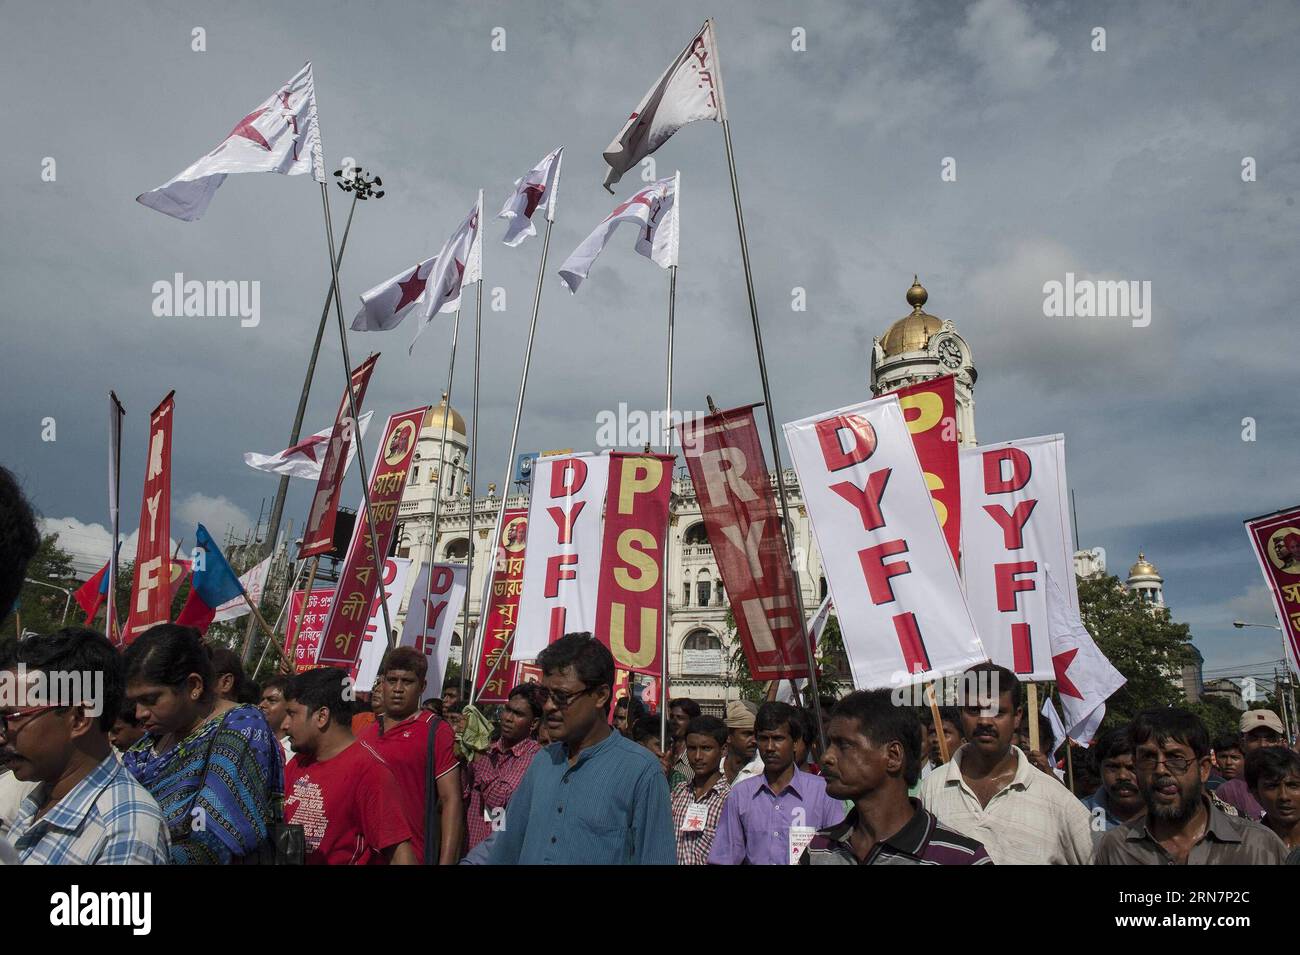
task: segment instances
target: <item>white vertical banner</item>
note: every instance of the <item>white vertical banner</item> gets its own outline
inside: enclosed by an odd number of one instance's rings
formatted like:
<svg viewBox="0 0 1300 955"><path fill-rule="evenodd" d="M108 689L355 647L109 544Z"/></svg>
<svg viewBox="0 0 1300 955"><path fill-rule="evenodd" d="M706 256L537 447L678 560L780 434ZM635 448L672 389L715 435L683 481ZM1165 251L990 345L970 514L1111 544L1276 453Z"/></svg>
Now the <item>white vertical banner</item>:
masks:
<svg viewBox="0 0 1300 955"><path fill-rule="evenodd" d="M1063 435L1056 434L961 450L960 455L962 510L962 560L967 599L983 643L994 662L1007 667L1023 680L1047 681L1056 680L1049 644L1046 569L1050 567L1072 611L1079 611L1070 532Z"/></svg>
<svg viewBox="0 0 1300 955"><path fill-rule="evenodd" d="M610 467L609 454L580 453L538 457L533 466L530 501L528 547L511 659L532 661L549 644L568 632L595 631L603 539L603 514Z"/></svg>
<svg viewBox="0 0 1300 955"><path fill-rule="evenodd" d="M382 659L388 648L388 636L384 624L384 612L379 602L378 589L372 602L371 612L363 632L363 645L357 666L354 684L357 690L369 692L378 674ZM387 597L388 619L396 619L412 561L407 558L389 557L384 562L384 592Z"/></svg>
<svg viewBox="0 0 1300 955"><path fill-rule="evenodd" d="M434 563L432 584L428 584L429 564L423 564L413 587L402 632L397 645L414 647L428 657L426 698L440 695L451 653L451 640L464 603L466 588L466 565L457 563ZM369 689L369 685L361 685L360 689Z"/></svg>
<svg viewBox="0 0 1300 955"><path fill-rule="evenodd" d="M783 425L821 556L856 688L891 688L962 672L987 657L966 604L952 555L943 535L897 396L890 395Z"/></svg>

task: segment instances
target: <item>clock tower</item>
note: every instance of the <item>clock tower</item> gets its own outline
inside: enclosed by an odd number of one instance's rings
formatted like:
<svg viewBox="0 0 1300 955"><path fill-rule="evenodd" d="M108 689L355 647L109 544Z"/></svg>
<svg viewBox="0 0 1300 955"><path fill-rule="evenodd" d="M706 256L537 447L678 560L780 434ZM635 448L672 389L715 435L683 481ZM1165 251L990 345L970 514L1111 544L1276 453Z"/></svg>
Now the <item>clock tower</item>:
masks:
<svg viewBox="0 0 1300 955"><path fill-rule="evenodd" d="M947 375L954 375L959 441L962 448L976 445L973 389L977 376L969 345L956 331L953 322L941 319L924 311L928 293L915 277L905 297L913 312L895 322L884 335L873 340L870 368L870 385L872 393L877 397L905 386Z"/></svg>

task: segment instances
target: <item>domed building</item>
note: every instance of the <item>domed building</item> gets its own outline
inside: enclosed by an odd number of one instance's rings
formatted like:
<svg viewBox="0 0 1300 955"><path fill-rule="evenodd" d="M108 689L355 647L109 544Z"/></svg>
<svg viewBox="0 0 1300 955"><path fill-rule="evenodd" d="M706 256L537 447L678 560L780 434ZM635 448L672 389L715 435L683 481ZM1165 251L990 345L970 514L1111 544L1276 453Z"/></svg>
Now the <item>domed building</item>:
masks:
<svg viewBox="0 0 1300 955"><path fill-rule="evenodd" d="M1130 568L1126 584L1129 589L1137 593L1139 597L1154 608L1164 609L1163 580L1154 565L1146 559L1144 553L1140 551L1137 562Z"/></svg>

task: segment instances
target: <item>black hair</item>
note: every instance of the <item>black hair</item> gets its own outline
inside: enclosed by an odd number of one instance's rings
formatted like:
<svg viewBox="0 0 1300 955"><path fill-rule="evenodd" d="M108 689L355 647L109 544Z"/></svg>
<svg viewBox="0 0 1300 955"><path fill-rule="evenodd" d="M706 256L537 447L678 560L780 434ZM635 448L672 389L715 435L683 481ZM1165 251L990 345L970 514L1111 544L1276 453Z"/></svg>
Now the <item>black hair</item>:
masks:
<svg viewBox="0 0 1300 955"><path fill-rule="evenodd" d="M629 724L643 718L647 715L647 710L645 704L638 698L634 696L625 696L619 698L615 704L615 710L626 709L630 707L628 719Z"/></svg>
<svg viewBox="0 0 1300 955"><path fill-rule="evenodd" d="M27 566L38 550L41 541L33 512L14 476L8 469L0 466L0 620L8 616L22 589Z"/></svg>
<svg viewBox="0 0 1300 955"><path fill-rule="evenodd" d="M761 704L755 718L754 734L775 731L784 726L788 728L791 738L802 738L803 723L797 710L789 704L778 701L768 701Z"/></svg>
<svg viewBox="0 0 1300 955"><path fill-rule="evenodd" d="M696 734L711 736L721 747L725 745L728 733L727 728L722 720L714 716L706 715L701 715L692 718L687 727L686 735Z"/></svg>
<svg viewBox="0 0 1300 955"><path fill-rule="evenodd" d="M1133 749L1128 726L1124 725L1106 731L1096 738L1090 750L1091 761L1097 772L1101 772L1103 762L1116 756L1133 755Z"/></svg>
<svg viewBox="0 0 1300 955"><path fill-rule="evenodd" d="M660 719L656 716L645 716L636 720L632 725L631 739L638 744L647 739L659 739L661 727Z"/></svg>
<svg viewBox="0 0 1300 955"><path fill-rule="evenodd" d="M214 677L219 679L222 675L231 674L234 678L232 693L235 701L241 704L258 703L260 696L256 686L246 673L239 655L229 648L219 644L210 646Z"/></svg>
<svg viewBox="0 0 1300 955"><path fill-rule="evenodd" d="M896 740L903 749L903 781L909 788L917 783L921 769L920 720L915 710L909 707L895 705L892 691L887 689L869 691L865 690L852 692L839 701L832 712L832 718L848 718L856 720L862 734L876 746L882 747Z"/></svg>
<svg viewBox="0 0 1300 955"><path fill-rule="evenodd" d="M123 655L126 682L145 682L175 689L183 685L191 674L197 674L202 681L204 699L215 692L215 676L210 652L197 629L168 623L149 628L127 647Z"/></svg>
<svg viewBox="0 0 1300 955"><path fill-rule="evenodd" d="M539 718L543 715L544 705L544 695L541 687L535 683L525 682L514 687L507 695L507 700L518 698L524 699L530 707L534 718Z"/></svg>
<svg viewBox="0 0 1300 955"><path fill-rule="evenodd" d="M352 704L344 699L344 689L348 675L346 671L340 668L325 666L303 672L292 679L285 695L286 701L299 703L312 713L324 708L329 710L331 721L338 726L350 726L353 709Z"/></svg>
<svg viewBox="0 0 1300 955"><path fill-rule="evenodd" d="M816 736L815 714L805 708L796 707L795 714L799 724L799 736L807 748L811 749Z"/></svg>
<svg viewBox="0 0 1300 955"><path fill-rule="evenodd" d="M1238 752L1244 752L1240 734L1238 733L1224 733L1216 736L1212 743L1212 747L1216 753L1229 750L1234 750Z"/></svg>
<svg viewBox="0 0 1300 955"><path fill-rule="evenodd" d="M428 667L427 655L410 646L399 646L388 650L383 656L379 670L379 675L383 676L392 670L412 671L420 682L426 682Z"/></svg>
<svg viewBox="0 0 1300 955"><path fill-rule="evenodd" d="M1261 747L1247 757L1245 765L1245 779L1250 790L1256 791L1260 782L1277 783L1289 775L1300 776L1300 754L1283 747Z"/></svg>
<svg viewBox="0 0 1300 955"><path fill-rule="evenodd" d="M23 664L30 670L42 670L49 678L51 695L61 681L54 674L86 674L103 673L102 699L82 698L99 706L98 725L106 733L116 720L123 703L125 682L121 660L115 648L105 636L89 629L73 627L61 629L51 634L29 636L17 642L15 663ZM56 706L65 707L81 701L65 700L49 700ZM84 691L92 691L92 687L81 686Z"/></svg>
<svg viewBox="0 0 1300 955"><path fill-rule="evenodd" d="M135 704L124 699L116 715L115 720L119 720L129 726L134 727L138 727L141 721L137 718L137 712Z"/></svg>
<svg viewBox="0 0 1300 955"><path fill-rule="evenodd" d="M468 701L464 700L458 700L448 705L444 705L445 714L462 714L468 705Z"/></svg>
<svg viewBox="0 0 1300 955"><path fill-rule="evenodd" d="M609 649L589 632L576 632L567 634L545 648L538 655L537 664L545 674L550 675L569 667L573 667L577 679L590 689L604 685L612 691L615 678L614 659Z"/></svg>
<svg viewBox="0 0 1300 955"><path fill-rule="evenodd" d="M1023 688L1017 676L1010 669L987 661L970 667L963 674L963 678L959 684L959 692L965 696L980 689L977 685L972 687L966 677L970 674L988 673L991 677L991 683L997 687L998 697L1007 693L1011 694L1013 711L1023 706ZM963 699L961 705L968 706L979 705L979 701Z"/></svg>
<svg viewBox="0 0 1300 955"><path fill-rule="evenodd" d="M939 708L940 717L941 723L945 722L954 726L960 736L964 735L960 718L960 711L957 707L949 706L944 706Z"/></svg>
<svg viewBox="0 0 1300 955"><path fill-rule="evenodd" d="M291 682L292 678L286 675L278 674L264 681L261 687L261 694L265 694L268 690L278 690L287 700L288 689Z"/></svg>
<svg viewBox="0 0 1300 955"><path fill-rule="evenodd" d="M686 714L689 720L693 720L699 717L702 711L700 705L692 699L687 697L683 697L670 700L669 707L670 711L675 708L683 710Z"/></svg>
<svg viewBox="0 0 1300 955"><path fill-rule="evenodd" d="M1138 714L1131 723L1129 729L1130 749L1135 752L1138 746L1152 740L1161 745L1171 741L1188 745L1198 760L1210 754L1208 732L1202 720L1191 712L1175 708L1146 710Z"/></svg>
<svg viewBox="0 0 1300 955"><path fill-rule="evenodd" d="M0 670L9 669L13 667L17 661L17 638L13 635L0 637Z"/></svg>

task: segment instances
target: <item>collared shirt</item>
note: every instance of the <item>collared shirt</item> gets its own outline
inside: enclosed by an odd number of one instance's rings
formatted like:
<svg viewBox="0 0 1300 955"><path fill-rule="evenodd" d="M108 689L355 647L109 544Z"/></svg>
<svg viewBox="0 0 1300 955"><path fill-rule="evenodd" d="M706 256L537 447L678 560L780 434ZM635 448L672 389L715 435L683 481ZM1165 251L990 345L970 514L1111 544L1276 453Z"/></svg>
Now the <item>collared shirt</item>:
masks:
<svg viewBox="0 0 1300 955"><path fill-rule="evenodd" d="M910 821L891 836L877 841L864 860L859 860L853 850L851 839L858 817L856 806L840 824L819 831L800 860L801 865L962 865L993 864L981 843L941 826L935 816L924 809L916 799L908 799L915 811Z"/></svg>
<svg viewBox="0 0 1300 955"><path fill-rule="evenodd" d="M1190 849L1187 859L1188 865L1212 865L1219 864L1240 865L1283 864L1288 851L1284 843L1270 829L1243 817L1232 817L1223 812L1207 797L1202 798L1209 815L1205 833ZM1101 865L1174 865L1174 860L1167 851L1147 830L1147 817L1143 816L1133 822L1107 833L1098 848L1095 863Z"/></svg>
<svg viewBox="0 0 1300 955"><path fill-rule="evenodd" d="M732 791L724 775L720 775L718 780L700 799L696 798L692 780L679 783L672 789L671 804L676 841L677 865L706 865L727 796ZM705 808L705 818L703 828L696 831L682 831L689 807L693 804L702 804Z"/></svg>
<svg viewBox="0 0 1300 955"><path fill-rule="evenodd" d="M1114 815L1110 807L1110 801L1104 786L1097 789L1091 796L1079 799L1082 806L1091 813L1094 841L1099 842L1102 835L1107 831L1122 826L1125 822Z"/></svg>
<svg viewBox="0 0 1300 955"><path fill-rule="evenodd" d="M509 748L504 747L500 739L493 742L489 749L465 766L463 788L467 821L468 849L472 849L489 836L493 830L494 820L502 818L504 809L522 780L535 755L543 748L532 738L525 738Z"/></svg>
<svg viewBox="0 0 1300 955"><path fill-rule="evenodd" d="M842 821L845 814L844 803L827 795L824 778L795 769L793 777L779 795L774 792L763 775L732 784L708 859L710 864L735 865L739 864L790 865L790 827L823 828Z"/></svg>
<svg viewBox="0 0 1300 955"><path fill-rule="evenodd" d="M1247 781L1243 778L1238 778L1226 782L1215 789L1214 793L1219 799L1238 810L1239 814L1255 821L1260 821L1264 811L1262 806L1250 791Z"/></svg>
<svg viewBox="0 0 1300 955"><path fill-rule="evenodd" d="M1018 762L1014 778L983 806L963 777L960 767L970 744L960 747L948 763L936 769L922 784L920 798L925 808L938 817L941 824L983 844L994 862L1000 865L1017 864L1088 864L1094 852L1090 815L1076 797L1054 777L1037 770L1018 747L1011 748Z"/></svg>
<svg viewBox="0 0 1300 955"><path fill-rule="evenodd" d="M764 774L764 765L760 756L756 755L752 760L741 768L734 779L730 780L730 786L733 788L740 783L744 781ZM725 761L722 770L725 779Z"/></svg>
<svg viewBox="0 0 1300 955"><path fill-rule="evenodd" d="M110 754L42 816L36 817L49 789L43 783L25 797L7 834L23 864L109 864L166 865L169 860L168 830L161 809L150 794L114 756Z"/></svg>
<svg viewBox="0 0 1300 955"><path fill-rule="evenodd" d="M650 751L613 731L604 740L582 750L571 767L564 742L553 743L538 752L507 807L504 823L493 840L489 864L579 864L584 865L675 864L675 848L668 788L660 761Z"/></svg>

